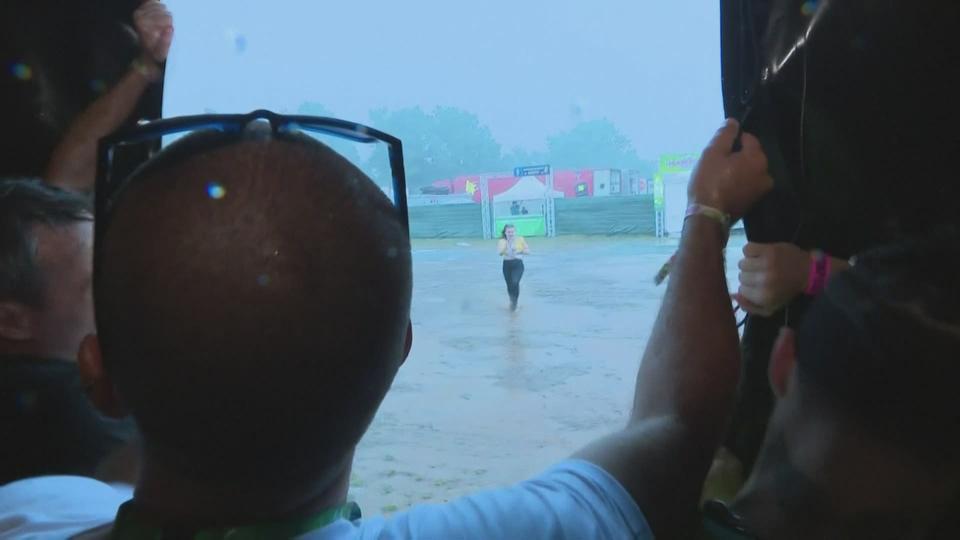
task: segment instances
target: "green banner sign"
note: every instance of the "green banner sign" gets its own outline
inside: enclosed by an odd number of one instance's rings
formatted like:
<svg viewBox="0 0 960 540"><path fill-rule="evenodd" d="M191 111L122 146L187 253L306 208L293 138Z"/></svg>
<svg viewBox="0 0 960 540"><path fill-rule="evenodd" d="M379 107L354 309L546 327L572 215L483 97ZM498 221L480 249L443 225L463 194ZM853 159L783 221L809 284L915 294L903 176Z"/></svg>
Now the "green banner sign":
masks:
<svg viewBox="0 0 960 540"><path fill-rule="evenodd" d="M692 170L699 159L699 154L695 153L676 153L672 154L664 154L660 156L658 173L662 174L671 173L679 173L688 172Z"/></svg>
<svg viewBox="0 0 960 540"><path fill-rule="evenodd" d="M656 210L662 210L664 206L664 186L662 174L659 173L654 176L653 195L654 193L654 205Z"/></svg>
<svg viewBox="0 0 960 540"><path fill-rule="evenodd" d="M513 216L495 219L495 226L496 238L499 238L504 226L510 224L514 226L517 233L522 236L529 237L546 236L546 225L544 216L539 215L533 216Z"/></svg>

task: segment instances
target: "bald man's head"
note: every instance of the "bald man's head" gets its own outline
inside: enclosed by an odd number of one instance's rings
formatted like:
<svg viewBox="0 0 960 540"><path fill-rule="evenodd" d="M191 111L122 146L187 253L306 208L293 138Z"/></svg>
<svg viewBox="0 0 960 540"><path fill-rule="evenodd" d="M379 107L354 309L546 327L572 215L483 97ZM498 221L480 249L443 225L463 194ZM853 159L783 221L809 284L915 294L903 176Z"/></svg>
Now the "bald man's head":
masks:
<svg viewBox="0 0 960 540"><path fill-rule="evenodd" d="M229 479L255 485L315 480L341 461L362 436L404 357L411 295L410 244L392 203L368 177L329 148L305 136L271 136L249 131L241 135L199 133L177 142L140 170L120 196L100 249L95 290L98 326L105 363L120 396L139 422L148 450L188 474L214 481Z"/></svg>

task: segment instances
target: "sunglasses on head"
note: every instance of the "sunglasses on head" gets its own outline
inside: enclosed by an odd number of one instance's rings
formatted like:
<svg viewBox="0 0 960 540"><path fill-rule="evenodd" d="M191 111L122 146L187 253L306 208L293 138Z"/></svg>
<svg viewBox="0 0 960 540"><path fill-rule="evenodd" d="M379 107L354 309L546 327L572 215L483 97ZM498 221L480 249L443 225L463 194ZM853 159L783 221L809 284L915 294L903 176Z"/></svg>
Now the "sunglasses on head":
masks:
<svg viewBox="0 0 960 540"><path fill-rule="evenodd" d="M124 149L139 149L139 158L132 161L137 164L159 149L162 138L204 131L217 131L225 133L240 133L254 122L268 123L273 133L289 133L304 132L328 135L360 143L384 143L387 148L392 181L392 199L403 227L409 232L409 223L402 146L400 139L365 125L333 118L299 115L284 115L265 110L257 110L246 114L215 114L184 116L145 122L126 130L119 131L100 140L98 149L95 191L95 249L107 229L118 195L130 181L132 169L129 163L118 165L119 157Z"/></svg>

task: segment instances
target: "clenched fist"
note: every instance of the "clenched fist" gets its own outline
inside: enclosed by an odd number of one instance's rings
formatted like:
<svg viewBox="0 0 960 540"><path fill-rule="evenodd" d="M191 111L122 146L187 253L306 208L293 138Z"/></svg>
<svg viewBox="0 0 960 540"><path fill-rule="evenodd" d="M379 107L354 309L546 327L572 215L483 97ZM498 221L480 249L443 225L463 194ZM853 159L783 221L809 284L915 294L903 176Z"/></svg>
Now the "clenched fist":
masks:
<svg viewBox="0 0 960 540"><path fill-rule="evenodd" d="M770 316L805 290L808 281L811 257L809 252L789 243L772 243L766 244L750 242L743 247L744 258L739 262L739 277L740 287L734 298L746 312L764 316Z"/></svg>
<svg viewBox="0 0 960 540"><path fill-rule="evenodd" d="M705 205L718 209L731 216L731 223L742 217L750 207L773 187L772 180L767 172L767 159L757 138L747 133L741 134L742 149L736 153L732 149L739 130L739 124L733 119L728 119L716 134L704 151L691 177L688 187L688 198L690 203Z"/></svg>
<svg viewBox="0 0 960 540"><path fill-rule="evenodd" d="M165 61L171 45L173 36L173 18L171 13L163 3L158 0L146 0L133 14L134 25L138 36L141 48L145 56L157 63L161 63Z"/></svg>

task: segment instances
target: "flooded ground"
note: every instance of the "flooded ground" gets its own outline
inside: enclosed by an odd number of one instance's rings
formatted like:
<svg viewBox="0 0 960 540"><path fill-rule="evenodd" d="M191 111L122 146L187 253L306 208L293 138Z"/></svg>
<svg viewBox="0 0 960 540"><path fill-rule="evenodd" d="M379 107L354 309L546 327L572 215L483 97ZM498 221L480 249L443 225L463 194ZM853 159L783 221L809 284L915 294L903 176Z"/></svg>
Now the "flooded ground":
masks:
<svg viewBox="0 0 960 540"><path fill-rule="evenodd" d="M677 247L675 241L636 237L563 237L555 239L530 239L532 254L526 258L518 312L511 313L494 241L423 240L414 242L413 349L357 453L350 491L367 516L393 512L421 502L442 502L481 489L509 485L536 474L598 437L625 425L640 356L653 324L666 285L655 287L652 278ZM733 237L728 248L728 280L733 283L744 237Z"/></svg>

